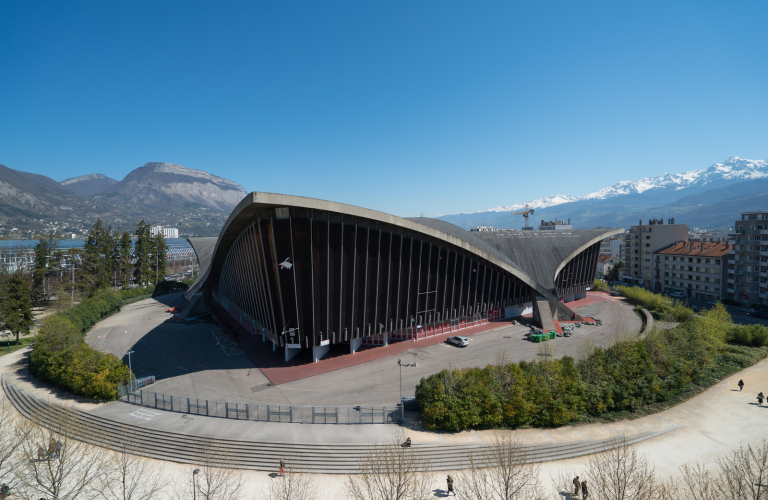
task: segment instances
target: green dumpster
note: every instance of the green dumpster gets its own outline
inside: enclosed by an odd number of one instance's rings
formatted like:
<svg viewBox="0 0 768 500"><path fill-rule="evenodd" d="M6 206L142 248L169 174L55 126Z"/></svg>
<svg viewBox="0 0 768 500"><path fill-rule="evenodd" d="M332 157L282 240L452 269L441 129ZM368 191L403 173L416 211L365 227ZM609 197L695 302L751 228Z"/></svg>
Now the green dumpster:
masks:
<svg viewBox="0 0 768 500"><path fill-rule="evenodd" d="M549 339L555 339L556 335L556 331L552 330L551 330L547 333L549 333Z"/></svg>
<svg viewBox="0 0 768 500"><path fill-rule="evenodd" d="M540 334L535 334L531 336L531 340L534 342L541 342L542 340L542 335Z"/></svg>

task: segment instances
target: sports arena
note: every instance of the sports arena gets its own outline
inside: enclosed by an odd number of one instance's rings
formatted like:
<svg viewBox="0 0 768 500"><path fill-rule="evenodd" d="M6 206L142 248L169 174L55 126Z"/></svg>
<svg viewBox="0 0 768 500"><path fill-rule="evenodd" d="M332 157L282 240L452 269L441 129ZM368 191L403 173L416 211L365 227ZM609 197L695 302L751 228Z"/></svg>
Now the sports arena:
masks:
<svg viewBox="0 0 768 500"><path fill-rule="evenodd" d="M271 343L272 350L284 349L286 362L303 350L311 350L314 362L321 358L334 346L345 345L352 354L363 345L385 345L396 341L421 339L476 327L487 322L531 314L533 321L545 329L555 329L554 322L581 319L566 306L570 301L585 297L594 280L600 240L623 231L618 229L468 231L435 218L403 218L346 204L289 195L255 192L246 196L231 213L218 238L189 238L201 266L198 278L187 294L189 311L210 310Z"/></svg>

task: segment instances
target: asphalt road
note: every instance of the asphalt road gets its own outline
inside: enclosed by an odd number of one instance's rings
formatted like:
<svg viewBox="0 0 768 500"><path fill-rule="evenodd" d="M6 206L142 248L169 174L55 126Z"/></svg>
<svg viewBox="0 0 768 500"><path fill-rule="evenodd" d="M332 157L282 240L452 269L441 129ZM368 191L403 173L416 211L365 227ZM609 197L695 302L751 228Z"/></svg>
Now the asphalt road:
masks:
<svg viewBox="0 0 768 500"><path fill-rule="evenodd" d="M163 393L203 399L244 403L283 404L322 406L367 405L389 405L398 402L400 388L399 357L405 365L402 369L403 395L410 395L421 378L444 369L485 366L503 357L511 361L531 360L545 356L561 357L565 355L576 357L591 345L608 345L621 335L639 331L642 322L630 305L618 300L609 300L577 309L580 314L600 318L605 322L602 326L587 326L577 329L572 337L556 339L545 344L535 344L524 339L526 327L510 326L497 330L472 335L469 346L463 348L446 343L414 348L401 354L275 386L271 385L247 356L226 340L218 323L176 324L162 323L170 316L165 311L168 307L182 303L182 294L175 294L160 303L150 299L126 306L122 312L100 323L89 334L86 340L95 348L112 353L128 361L125 353L132 349L131 362L136 376L155 375L157 379L151 390Z"/></svg>

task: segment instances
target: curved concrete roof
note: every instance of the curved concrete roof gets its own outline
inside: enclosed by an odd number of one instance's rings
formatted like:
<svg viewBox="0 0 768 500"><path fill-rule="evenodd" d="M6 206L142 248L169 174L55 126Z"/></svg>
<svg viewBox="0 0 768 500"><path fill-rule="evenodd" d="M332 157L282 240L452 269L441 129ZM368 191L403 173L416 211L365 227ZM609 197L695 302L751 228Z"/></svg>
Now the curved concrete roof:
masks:
<svg viewBox="0 0 768 500"><path fill-rule="evenodd" d="M207 270L210 265L215 246L219 238L217 237L188 237L187 240L190 244L197 257L199 266L198 278L206 273Z"/></svg>
<svg viewBox="0 0 768 500"><path fill-rule="evenodd" d="M233 210L221 231L212 251L209 251L211 241L190 242L196 252L200 249L203 255L199 254L200 272L197 280L187 293L187 297L191 297L219 270L224 257L237 236L250 222L251 216L261 209L279 207L295 207L327 211L365 218L401 227L430 236L461 248L506 270L542 294L551 296L556 272L573 256L596 241L621 231L617 229L574 230L574 237L560 238L560 231L528 231L524 233L551 233L547 236L537 234L536 238L511 236L512 232L470 232L444 221L428 218L402 218L381 212L345 204L311 198L271 193L251 192ZM210 240L210 238L194 238L194 240ZM510 233L503 237L498 233Z"/></svg>

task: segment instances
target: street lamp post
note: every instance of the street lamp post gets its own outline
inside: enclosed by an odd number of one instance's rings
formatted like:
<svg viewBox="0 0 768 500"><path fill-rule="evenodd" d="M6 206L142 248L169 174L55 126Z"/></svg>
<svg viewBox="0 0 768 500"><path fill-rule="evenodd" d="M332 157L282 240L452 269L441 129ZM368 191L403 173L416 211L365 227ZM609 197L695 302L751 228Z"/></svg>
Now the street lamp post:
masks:
<svg viewBox="0 0 768 500"><path fill-rule="evenodd" d="M135 352L130 350L127 354L129 358L129 378L130 392L133 393L134 391L132 380L132 374L133 376L131 360L131 354Z"/></svg>
<svg viewBox="0 0 768 500"><path fill-rule="evenodd" d="M402 364L400 359L398 359L397 362L399 366L400 376L400 402L402 405Z"/></svg>
<svg viewBox="0 0 768 500"><path fill-rule="evenodd" d="M193 470L193 500L196 500L196 489L197 491L196 482L196 476L200 471L199 467L198 469Z"/></svg>

